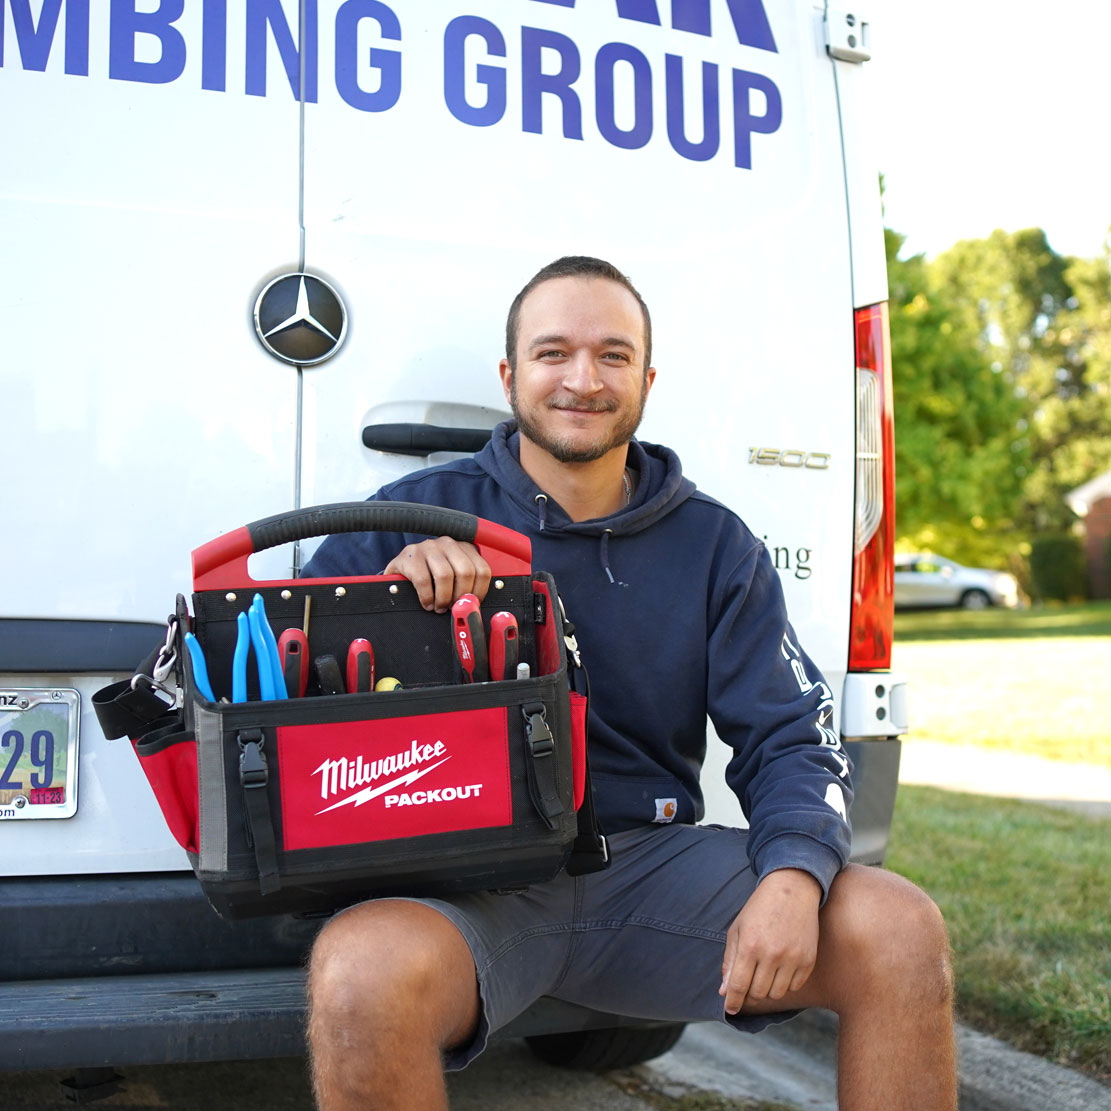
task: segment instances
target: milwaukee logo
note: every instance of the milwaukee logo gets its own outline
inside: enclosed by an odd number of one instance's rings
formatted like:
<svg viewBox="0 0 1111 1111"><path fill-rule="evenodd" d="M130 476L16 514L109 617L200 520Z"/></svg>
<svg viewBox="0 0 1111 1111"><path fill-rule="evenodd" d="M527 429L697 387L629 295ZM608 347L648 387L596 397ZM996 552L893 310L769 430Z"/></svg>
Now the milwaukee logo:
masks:
<svg viewBox="0 0 1111 1111"><path fill-rule="evenodd" d="M365 791L342 801L339 806L353 801L359 804L401 783L410 783L437 767L451 757L445 757L446 747L442 741L423 744L413 739L410 749L368 762L360 755L353 759L342 758L325 760L311 774L320 776L320 793L323 800L365 785L371 785L385 777L398 777L385 784L380 791ZM439 757L445 758L428 767L420 767Z"/></svg>
<svg viewBox="0 0 1111 1111"><path fill-rule="evenodd" d="M402 717L282 726L276 728L282 813L282 843L286 850L348 845L513 824L513 778L511 772L509 726L506 707L487 708L411 714Z"/></svg>

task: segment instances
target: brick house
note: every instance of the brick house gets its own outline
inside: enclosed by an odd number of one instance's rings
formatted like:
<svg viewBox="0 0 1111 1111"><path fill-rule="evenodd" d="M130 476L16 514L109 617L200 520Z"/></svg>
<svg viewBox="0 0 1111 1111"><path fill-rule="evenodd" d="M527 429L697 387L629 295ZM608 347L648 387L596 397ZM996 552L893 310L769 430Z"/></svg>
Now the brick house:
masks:
<svg viewBox="0 0 1111 1111"><path fill-rule="evenodd" d="M1088 569L1090 597L1097 599L1111 598L1111 471L1107 471L1066 495L1066 500L1071 509L1084 520L1085 546Z"/></svg>

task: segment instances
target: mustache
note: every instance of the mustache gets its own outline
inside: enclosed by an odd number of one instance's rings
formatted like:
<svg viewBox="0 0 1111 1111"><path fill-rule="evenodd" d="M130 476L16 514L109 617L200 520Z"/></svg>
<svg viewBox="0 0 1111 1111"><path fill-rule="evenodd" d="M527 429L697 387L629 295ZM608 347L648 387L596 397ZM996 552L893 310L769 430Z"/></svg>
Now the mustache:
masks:
<svg viewBox="0 0 1111 1111"><path fill-rule="evenodd" d="M548 408L562 410L573 410L583 412L611 412L616 410L618 404L612 399L598 399L590 400L567 398L557 398L549 401Z"/></svg>

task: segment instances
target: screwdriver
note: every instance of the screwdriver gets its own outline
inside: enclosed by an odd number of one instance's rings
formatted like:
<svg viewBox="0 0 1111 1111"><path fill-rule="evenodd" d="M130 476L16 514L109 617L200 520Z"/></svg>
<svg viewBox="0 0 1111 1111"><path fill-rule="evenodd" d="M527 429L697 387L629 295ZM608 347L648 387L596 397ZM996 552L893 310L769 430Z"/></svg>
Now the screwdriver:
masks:
<svg viewBox="0 0 1111 1111"><path fill-rule="evenodd" d="M490 676L492 680L515 679L518 660L518 625L515 616L507 611L500 611L491 617L489 649Z"/></svg>
<svg viewBox="0 0 1111 1111"><path fill-rule="evenodd" d="M466 683L485 682L489 676L485 635L478 600L474 594L464 594L452 605L452 634L455 651L461 665Z"/></svg>
<svg viewBox="0 0 1111 1111"><path fill-rule="evenodd" d="M373 650L369 641L364 638L358 638L350 642L346 664L347 693L371 692L375 686L375 671Z"/></svg>
<svg viewBox="0 0 1111 1111"><path fill-rule="evenodd" d="M307 687L309 666L307 638L302 630L294 628L284 630L278 641L278 651L283 675L284 687L288 697L304 697Z"/></svg>

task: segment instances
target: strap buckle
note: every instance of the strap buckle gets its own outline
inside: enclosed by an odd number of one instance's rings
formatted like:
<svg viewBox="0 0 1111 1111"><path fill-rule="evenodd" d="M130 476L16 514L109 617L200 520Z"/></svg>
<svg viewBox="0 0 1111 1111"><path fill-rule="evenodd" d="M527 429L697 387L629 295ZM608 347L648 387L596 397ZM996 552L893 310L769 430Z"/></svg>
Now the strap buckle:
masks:
<svg viewBox="0 0 1111 1111"><path fill-rule="evenodd" d="M542 758L551 756L554 751L554 740L546 719L546 710L543 704L534 703L521 707L525 720L526 738L529 745L531 755L535 758Z"/></svg>
<svg viewBox="0 0 1111 1111"><path fill-rule="evenodd" d="M265 788L269 781L268 765L264 752L264 737L260 730L252 730L237 737L240 750L239 773L241 784L245 789Z"/></svg>

